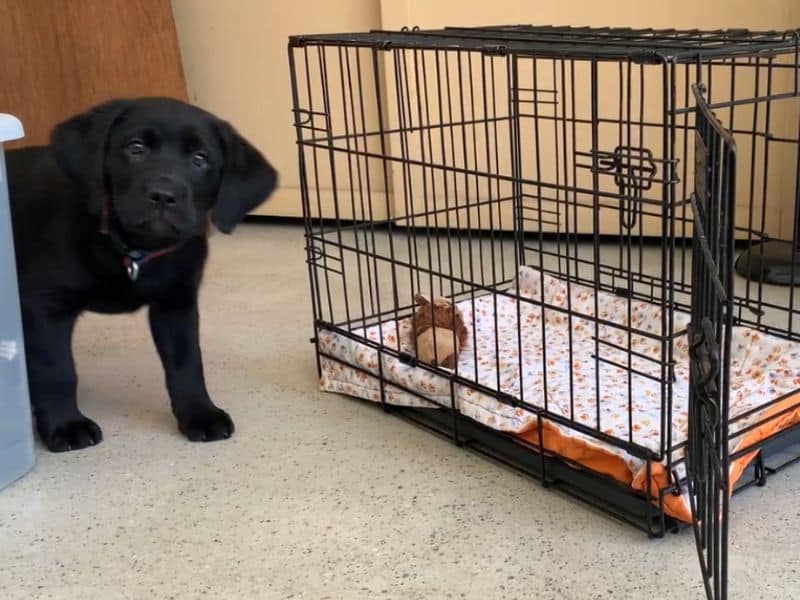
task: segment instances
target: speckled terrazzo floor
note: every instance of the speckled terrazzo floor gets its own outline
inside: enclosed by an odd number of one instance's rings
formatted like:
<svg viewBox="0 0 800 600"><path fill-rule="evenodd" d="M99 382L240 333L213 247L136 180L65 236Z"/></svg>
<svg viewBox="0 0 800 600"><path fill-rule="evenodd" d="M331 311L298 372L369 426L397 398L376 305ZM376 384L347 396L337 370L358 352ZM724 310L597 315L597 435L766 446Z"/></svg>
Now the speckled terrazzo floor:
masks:
<svg viewBox="0 0 800 600"><path fill-rule="evenodd" d="M225 443L193 445L178 437L143 314L126 317L87 317L78 327L76 343L83 409L104 427L105 442L91 450L58 455L38 451L38 465L30 475L0 493L0 598L6 599L341 598L611 599L702 598L699 571L690 531L655 541L576 502L362 403L317 392L313 352L308 342L310 313L301 227L259 224L242 227L234 237L215 237L208 279L203 294L203 334L207 379L213 395L236 419L237 435ZM766 488L748 490L733 502L731 599L791 599L800 597L800 470L800 466L775 476Z"/></svg>

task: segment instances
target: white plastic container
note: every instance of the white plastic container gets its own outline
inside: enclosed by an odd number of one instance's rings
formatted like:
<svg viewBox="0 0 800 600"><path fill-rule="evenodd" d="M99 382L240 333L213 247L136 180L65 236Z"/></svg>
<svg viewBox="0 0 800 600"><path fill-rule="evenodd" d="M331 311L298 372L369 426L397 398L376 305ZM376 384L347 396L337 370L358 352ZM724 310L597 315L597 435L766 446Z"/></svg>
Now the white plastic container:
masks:
<svg viewBox="0 0 800 600"><path fill-rule="evenodd" d="M24 137L23 127L19 120L9 115L0 113L0 489L27 473L34 465L34 449L32 424L24 350L17 279L3 143Z"/></svg>

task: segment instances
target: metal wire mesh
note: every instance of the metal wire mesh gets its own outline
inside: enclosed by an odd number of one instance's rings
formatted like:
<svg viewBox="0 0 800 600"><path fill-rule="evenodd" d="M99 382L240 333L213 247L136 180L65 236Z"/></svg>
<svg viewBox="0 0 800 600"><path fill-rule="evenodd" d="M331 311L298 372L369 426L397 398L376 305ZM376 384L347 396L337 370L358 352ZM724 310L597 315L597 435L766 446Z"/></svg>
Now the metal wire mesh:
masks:
<svg viewBox="0 0 800 600"><path fill-rule="evenodd" d="M695 104L691 85L704 82L708 105L738 144L734 229L740 252L773 239L797 245L800 159L799 45L797 32L693 31L514 26L293 37L290 41L290 60L315 331L329 330L363 342L384 355L412 361L397 337L388 343L383 330L412 317L416 293L444 296L471 307L470 335L478 336L477 301L487 299L493 332L498 332L497 307L505 298L515 302L518 320L530 309L563 314L570 332L579 321L592 328L595 396L590 415L581 420L573 398L578 382L570 378L568 410L554 409L549 398L547 340L551 333L543 318L540 330L545 393L531 398L523 381L525 347L520 331L513 340L495 338L495 382L481 376L477 353L469 370L447 371L421 363L415 366L448 377L452 385L467 386L647 461L664 462L666 473L676 474L684 461L685 436L674 436L675 341L687 334L676 315L691 311L693 218L690 201L695 170ZM777 288L737 277L731 304L735 324L800 341L796 287ZM625 389L612 391L627 398L627 428L609 430L600 373L608 366L627 373ZM566 283L566 305L519 295L521 265ZM657 383L659 414L656 439L636 435L636 388L645 380ZM604 293L624 300L628 313L621 321L603 318ZM500 357L508 346L519 361L515 385L501 379ZM640 302L659 307L660 323L634 324ZM731 417L731 440L753 429L752 413ZM592 290L593 306L578 309L570 303L576 288ZM638 339L658 344L657 357L636 351ZM682 476L674 475L658 494L676 490ZM365 335L370 327L378 328L378 342ZM570 333L567 351L572 365L574 349ZM460 415L453 415L456 438Z"/></svg>

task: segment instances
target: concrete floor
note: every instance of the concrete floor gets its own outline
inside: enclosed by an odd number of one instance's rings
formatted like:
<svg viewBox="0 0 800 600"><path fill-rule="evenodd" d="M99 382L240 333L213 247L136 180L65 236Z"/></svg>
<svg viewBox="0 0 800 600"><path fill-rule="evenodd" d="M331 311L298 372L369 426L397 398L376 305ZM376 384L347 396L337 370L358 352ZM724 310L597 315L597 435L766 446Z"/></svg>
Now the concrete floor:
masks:
<svg viewBox="0 0 800 600"><path fill-rule="evenodd" d="M168 407L160 370L143 315L117 317L88 316L79 325L76 342L82 409L104 427L105 441L94 449L58 455L38 451L38 465L30 475L0 493L0 595L1 599L230 598L402 598L595 599L702 598L700 575L690 530L656 541L585 506L360 402L319 392L310 337L310 313L301 227L247 224L232 237L216 236L202 300L204 363L212 396L235 417L238 432L230 441L195 445L180 438ZM748 490L734 499L732 523L731 598L788 599L800 596L800 544L796 541L800 514L800 466L775 476L766 488Z"/></svg>

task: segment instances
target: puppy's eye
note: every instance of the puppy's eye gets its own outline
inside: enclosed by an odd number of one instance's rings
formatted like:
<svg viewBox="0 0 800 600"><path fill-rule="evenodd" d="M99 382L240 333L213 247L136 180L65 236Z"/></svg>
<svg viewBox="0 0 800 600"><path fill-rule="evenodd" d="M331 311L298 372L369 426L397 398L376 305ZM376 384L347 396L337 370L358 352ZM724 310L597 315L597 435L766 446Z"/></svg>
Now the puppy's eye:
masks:
<svg viewBox="0 0 800 600"><path fill-rule="evenodd" d="M137 156L141 156L147 152L147 146L141 140L135 139L127 143L126 150L129 155L139 157Z"/></svg>
<svg viewBox="0 0 800 600"><path fill-rule="evenodd" d="M196 167L203 168L208 165L208 155L204 152L200 151L193 154L191 158L192 162Z"/></svg>

